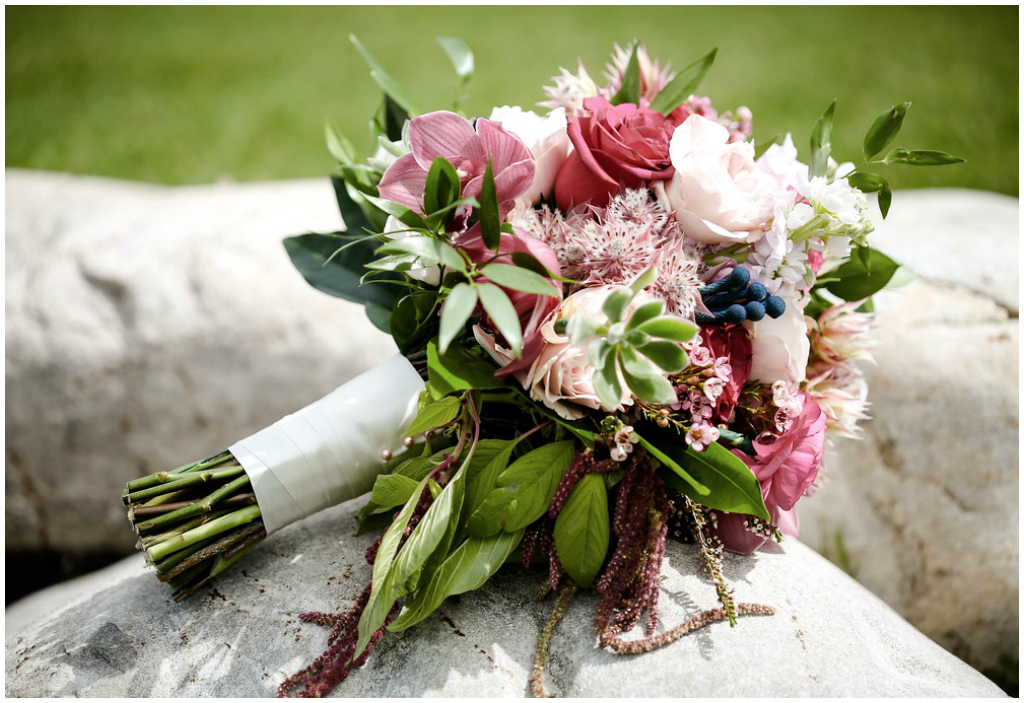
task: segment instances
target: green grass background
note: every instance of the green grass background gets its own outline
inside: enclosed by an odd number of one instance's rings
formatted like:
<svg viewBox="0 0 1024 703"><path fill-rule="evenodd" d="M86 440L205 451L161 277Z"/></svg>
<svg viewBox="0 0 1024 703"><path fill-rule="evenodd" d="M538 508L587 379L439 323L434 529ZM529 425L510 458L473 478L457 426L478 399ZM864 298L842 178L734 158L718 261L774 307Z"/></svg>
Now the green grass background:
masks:
<svg viewBox="0 0 1024 703"><path fill-rule="evenodd" d="M334 165L323 144L323 121L327 117L365 153L370 151L367 123L381 96L347 35L354 32L425 111L450 108L455 85L454 73L433 37L440 34L465 38L476 54L477 71L463 106L468 115L488 114L493 105L518 104L527 107L544 98L542 88L561 66L575 68L577 55L598 78L613 43L640 37L654 55L680 69L718 45L718 60L700 89L721 110L743 104L753 109L756 140L791 131L804 159L811 126L830 101L837 97L835 155L841 159L856 159L865 130L882 110L906 99L914 102L897 145L950 151L967 159L967 164L937 168L892 167L887 171L894 188L967 187L1018 195L1018 7L992 8L560 7L68 8L6 8L6 165L174 184L324 176Z"/></svg>

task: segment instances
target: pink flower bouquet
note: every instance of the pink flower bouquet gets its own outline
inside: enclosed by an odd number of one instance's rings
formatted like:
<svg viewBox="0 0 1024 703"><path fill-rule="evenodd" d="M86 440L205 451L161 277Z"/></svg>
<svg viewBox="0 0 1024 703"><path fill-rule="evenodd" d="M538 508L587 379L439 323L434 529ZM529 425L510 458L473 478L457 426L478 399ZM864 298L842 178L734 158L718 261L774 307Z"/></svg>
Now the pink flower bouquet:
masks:
<svg viewBox="0 0 1024 703"><path fill-rule="evenodd" d="M508 105L476 119L453 112L422 113L357 41L385 92L373 157L362 163L346 140L329 131L329 144L341 171L333 181L347 231L286 239L292 261L311 284L325 292L365 304L370 320L392 335L402 355L362 390L343 387L335 399L237 445L219 458L171 472L177 504L202 501L188 492L190 475L213 472L213 486L240 485L205 503L211 511L253 485L247 522L268 527L242 546L322 505L272 507L282 493L301 494L311 464L347 483L332 494L334 503L372 487L360 529L385 529L368 554L374 574L354 607L344 614L305 616L334 627L324 656L282 684L281 693L325 694L358 666L385 632L405 630L429 615L447 597L478 588L502 565L544 572L545 589L559 592L553 620L578 588L592 589L600 598L594 625L600 645L627 654L664 644L704 623L773 612L769 605L735 603L721 571L721 548L749 554L767 541L797 535L796 504L820 485L828 435L853 435L866 407L864 380L853 360L871 359L871 296L889 283L898 265L869 245L868 192L876 192L883 217L892 198L888 182L868 167L954 163L959 160L941 152L891 148L909 104L886 110L868 130L858 165L831 159L832 105L813 127L803 161L788 134L780 143L757 143L750 110L719 111L695 91L714 60L714 51L677 73L649 57L644 45L616 48L600 88L583 67L555 78L541 115ZM660 632L658 623L659 573L670 522L699 542L722 607ZM177 549L160 546L175 520L164 518L159 528L139 528L159 571L168 560L191 565L190 590L214 573L197 555L220 534L207 532ZM468 80L473 58L462 41L440 38L462 80ZM126 491L126 502L146 515L157 481L142 479ZM546 638L540 637L534 688L541 695ZM644 622L646 637L626 639L623 634Z"/></svg>

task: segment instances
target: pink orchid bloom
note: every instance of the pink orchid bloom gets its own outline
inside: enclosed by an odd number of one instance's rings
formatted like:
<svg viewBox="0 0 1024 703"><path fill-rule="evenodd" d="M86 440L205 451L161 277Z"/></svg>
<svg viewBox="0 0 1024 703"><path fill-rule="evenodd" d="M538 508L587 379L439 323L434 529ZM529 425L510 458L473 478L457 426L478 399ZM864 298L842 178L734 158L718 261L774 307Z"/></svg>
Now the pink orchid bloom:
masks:
<svg viewBox="0 0 1024 703"><path fill-rule="evenodd" d="M535 166L532 154L519 138L507 132L497 123L484 119L477 119L474 126L467 120L451 112L435 112L413 118L410 123L409 134L412 152L402 156L387 169L378 187L380 196L423 215L423 196L428 173L435 159L444 158L454 166L459 175L462 187L461 197L480 197L484 176L490 159L500 210L503 217L512 207L515 199L529 188L534 178Z"/></svg>

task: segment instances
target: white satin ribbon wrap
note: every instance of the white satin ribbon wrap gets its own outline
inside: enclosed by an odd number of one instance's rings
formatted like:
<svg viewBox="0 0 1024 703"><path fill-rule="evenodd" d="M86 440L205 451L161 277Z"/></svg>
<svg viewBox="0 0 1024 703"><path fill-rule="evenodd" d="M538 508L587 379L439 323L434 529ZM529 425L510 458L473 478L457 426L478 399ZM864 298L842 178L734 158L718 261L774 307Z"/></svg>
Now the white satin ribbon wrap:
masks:
<svg viewBox="0 0 1024 703"><path fill-rule="evenodd" d="M387 464L381 453L386 449L397 455L403 448L404 433L416 416L418 398L425 385L419 375L404 356L398 355L353 379L318 401L284 418L267 428L229 447L250 478L268 534L299 520L367 492Z"/></svg>

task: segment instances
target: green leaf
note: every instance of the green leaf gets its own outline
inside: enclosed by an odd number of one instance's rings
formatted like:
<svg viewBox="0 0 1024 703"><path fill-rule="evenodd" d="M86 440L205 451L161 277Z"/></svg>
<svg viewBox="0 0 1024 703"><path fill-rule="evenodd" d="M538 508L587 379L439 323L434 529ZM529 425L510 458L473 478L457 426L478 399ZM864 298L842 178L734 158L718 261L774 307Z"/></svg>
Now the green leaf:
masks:
<svg viewBox="0 0 1024 703"><path fill-rule="evenodd" d="M389 310L395 305L396 296L394 292L384 284L374 281L362 283L362 277L366 272L366 265L374 260L375 252L371 245L362 242L338 251L347 241L336 236L317 234L306 234L284 239L284 246L293 264L307 282L321 292L357 303L373 302Z"/></svg>
<svg viewBox="0 0 1024 703"><path fill-rule="evenodd" d="M325 129L325 140L329 151L336 160L343 164L354 164L356 161L356 155L355 150L351 143L341 135L336 132L328 120L325 120L324 131Z"/></svg>
<svg viewBox="0 0 1024 703"><path fill-rule="evenodd" d="M891 143L900 130L907 111L911 104L910 102L905 102L891 108L879 116L874 122L865 137L863 145L863 151L865 159L870 159L880 152Z"/></svg>
<svg viewBox="0 0 1024 703"><path fill-rule="evenodd" d="M885 164L900 164L922 166L933 166L963 163L964 159L944 152L931 150L910 150L903 148L895 148L886 155L883 160Z"/></svg>
<svg viewBox="0 0 1024 703"><path fill-rule="evenodd" d="M881 189L885 179L875 173L860 171L854 171L847 176L849 185L865 193L877 192Z"/></svg>
<svg viewBox="0 0 1024 703"><path fill-rule="evenodd" d="M436 157L432 164L425 183L423 204L425 214L429 215L444 210L453 202L458 199L461 193L461 182L454 167L446 158Z"/></svg>
<svg viewBox="0 0 1024 703"><path fill-rule="evenodd" d="M548 281L542 276L532 271L515 266L497 263L492 263L483 267L480 272L493 282L501 286L515 290L545 296L560 297L559 291Z"/></svg>
<svg viewBox="0 0 1024 703"><path fill-rule="evenodd" d="M831 153L831 142L834 111L836 102L834 99L816 123L811 136L811 153L809 169L810 177L824 176L827 170L828 160Z"/></svg>
<svg viewBox="0 0 1024 703"><path fill-rule="evenodd" d="M755 161L759 159L773 144L777 143L780 137L779 135L775 135L770 139L756 143L754 157Z"/></svg>
<svg viewBox="0 0 1024 703"><path fill-rule="evenodd" d="M390 335L392 310L371 301L366 301L364 305L365 312L368 318L377 329Z"/></svg>
<svg viewBox="0 0 1024 703"><path fill-rule="evenodd" d="M866 266L860 257L855 257L830 273L831 277L839 279L829 282L824 286L829 292L846 301L854 301L869 297L885 287L900 265L877 250L869 249L870 266Z"/></svg>
<svg viewBox="0 0 1024 703"><path fill-rule="evenodd" d="M689 341L696 333L696 326L681 318L666 315L657 317L638 326L637 328L653 337L679 342Z"/></svg>
<svg viewBox="0 0 1024 703"><path fill-rule="evenodd" d="M620 405L622 392L617 370L617 354L614 349L610 349L604 365L593 377L594 388L602 408L606 411L611 412Z"/></svg>
<svg viewBox="0 0 1024 703"><path fill-rule="evenodd" d="M536 257L526 252L512 252L511 259L516 266L536 273L544 278L571 284L578 284L579 282L559 275L546 268ZM508 223L503 223L503 229L507 225L512 226Z"/></svg>
<svg viewBox="0 0 1024 703"><path fill-rule="evenodd" d="M477 305L477 289L472 285L465 283L460 283L452 289L447 298L441 314L439 341L439 349L442 354L447 350L450 343L462 334L467 321Z"/></svg>
<svg viewBox="0 0 1024 703"><path fill-rule="evenodd" d="M689 359L685 350L677 343L669 341L651 341L644 345L636 347L637 351L652 361L663 370L668 373L677 373L689 366Z"/></svg>
<svg viewBox="0 0 1024 703"><path fill-rule="evenodd" d="M697 492L701 497L700 503L710 494L710 490L706 486L699 482L678 463L655 445L638 435L641 446L659 461L663 465L684 481L691 489Z"/></svg>
<svg viewBox="0 0 1024 703"><path fill-rule="evenodd" d="M480 198L479 223L482 239L485 245L490 249L497 252L500 244L501 220L491 162L489 158L483 181Z"/></svg>
<svg viewBox="0 0 1024 703"><path fill-rule="evenodd" d="M664 301L656 300L641 305L635 309L626 325L626 332L631 331L648 321L661 315L664 310Z"/></svg>
<svg viewBox="0 0 1024 703"><path fill-rule="evenodd" d="M410 436L422 433L445 424L456 418L462 405L460 398L455 397L447 397L429 404L419 412L406 434Z"/></svg>
<svg viewBox="0 0 1024 703"><path fill-rule="evenodd" d="M377 475L372 490L371 500L378 508L391 508L406 503L418 485L417 481L399 474Z"/></svg>
<svg viewBox="0 0 1024 703"><path fill-rule="evenodd" d="M332 176L331 180L336 199L346 232L356 234L367 231L378 232L380 228L374 226L364 211L349 192L346 182L343 178Z"/></svg>
<svg viewBox="0 0 1024 703"><path fill-rule="evenodd" d="M545 445L528 453L513 463L498 477L497 486L485 499L481 506L471 514L467 523L467 530L471 536L479 538L490 537L499 531L514 532L524 528L541 517L547 510L564 473L568 468L575 449L575 441L570 440Z"/></svg>
<svg viewBox="0 0 1024 703"><path fill-rule="evenodd" d="M457 75L464 83L472 77L475 67L473 53L467 44L461 39L453 37L439 36L434 38L445 52L450 60Z"/></svg>
<svg viewBox="0 0 1024 703"><path fill-rule="evenodd" d="M358 636L355 658L362 654L373 634L380 628L399 595L398 589L402 584L396 582L393 567L397 551L405 530L422 492L426 486L427 479L423 479L414 491L413 494L383 536L375 557L371 579L372 584L370 597L358 623Z"/></svg>
<svg viewBox="0 0 1024 703"><path fill-rule="evenodd" d="M606 298L602 306L602 310L611 324L619 322L626 307L634 295L632 291L627 288L620 287L613 290Z"/></svg>
<svg viewBox="0 0 1024 703"><path fill-rule="evenodd" d="M418 113L418 109L403 89L382 67L355 36L350 34L349 39L360 53L371 69L371 76L381 89L399 106L407 113L414 115Z"/></svg>
<svg viewBox="0 0 1024 703"><path fill-rule="evenodd" d="M405 124L409 119L409 110L405 108L389 95L385 93L383 105L384 128L385 134L390 141L395 142L401 141Z"/></svg>
<svg viewBox="0 0 1024 703"><path fill-rule="evenodd" d="M473 353L458 343L451 344L443 354L438 351L436 341L430 341L427 346L429 383L446 394L454 391L471 389L484 390L505 388L509 386L505 380L494 377L496 369L493 363Z"/></svg>
<svg viewBox="0 0 1024 703"><path fill-rule="evenodd" d="M662 440L658 445L700 483L710 489L709 495L701 493L685 482L680 480L673 486L697 502L709 507L725 511L755 515L765 520L770 519L762 497L759 482L750 469L734 454L717 442L711 444L702 451L697 451L688 446L684 449L668 440L669 433L665 432L658 435Z"/></svg>
<svg viewBox="0 0 1024 703"><path fill-rule="evenodd" d="M402 631L421 621L432 613L447 597L479 589L505 562L521 541L524 530L511 533L501 532L494 536L486 539L469 538L457 547L447 558L431 579L428 585L417 590L406 603L399 617L387 628L391 631Z"/></svg>
<svg viewBox="0 0 1024 703"><path fill-rule="evenodd" d="M639 104L641 93L641 83L638 58L638 44L634 43L633 50L622 79L622 84L620 88L610 101L612 105L618 105L626 103Z"/></svg>
<svg viewBox="0 0 1024 703"><path fill-rule="evenodd" d="M884 180L878 196L878 205L883 219L885 219L890 208L892 199L892 192L887 181Z"/></svg>
<svg viewBox="0 0 1024 703"><path fill-rule="evenodd" d="M591 474L582 478L574 488L556 520L554 528L554 540L561 564L573 581L583 588L589 588L599 573L607 554L610 533L607 490L603 476Z"/></svg>
<svg viewBox="0 0 1024 703"><path fill-rule="evenodd" d="M676 396L673 386L667 379L660 375L655 367L631 348L620 349L619 357L624 380L635 396L642 400L659 404L668 404L676 401Z"/></svg>
<svg viewBox="0 0 1024 703"><path fill-rule="evenodd" d="M700 84L712 65L717 53L717 46L705 56L688 66L673 79L655 98L651 104L651 109L667 115L689 98Z"/></svg>
<svg viewBox="0 0 1024 703"><path fill-rule="evenodd" d="M437 334L439 322L437 313L438 295L431 291L424 291L407 295L401 298L394 307L391 319L390 332L403 355L421 350L426 342Z"/></svg>
<svg viewBox="0 0 1024 703"><path fill-rule="evenodd" d="M643 271L629 287L635 297L635 295L657 280L658 276L658 269L653 265Z"/></svg>
<svg viewBox="0 0 1024 703"><path fill-rule="evenodd" d="M471 514L477 510L496 485L498 476L506 469L515 447L515 442L504 440L483 440L479 442L470 464L466 467L467 479L465 506L465 522Z"/></svg>
<svg viewBox="0 0 1024 703"><path fill-rule="evenodd" d="M505 339L517 359L522 353L522 331L520 321L513 304L503 290L494 284L485 283L477 286L477 291L481 304L495 326Z"/></svg>
<svg viewBox="0 0 1024 703"><path fill-rule="evenodd" d="M416 256L421 268L426 268L437 265L441 265L454 270L466 271L466 262L458 251L446 242L432 237L416 235L389 240L377 249L378 255L399 254L410 254Z"/></svg>
<svg viewBox="0 0 1024 703"><path fill-rule="evenodd" d="M442 490L413 530L395 559L390 576L397 587L401 588L440 546L447 552L446 537L450 540L450 532L454 530L453 517L457 520L458 512L461 508L464 494L464 473L461 468Z"/></svg>

